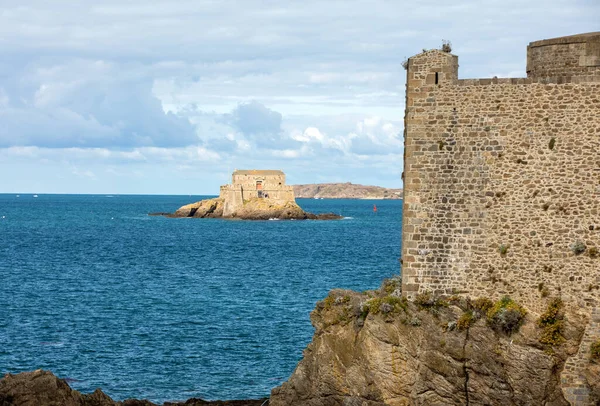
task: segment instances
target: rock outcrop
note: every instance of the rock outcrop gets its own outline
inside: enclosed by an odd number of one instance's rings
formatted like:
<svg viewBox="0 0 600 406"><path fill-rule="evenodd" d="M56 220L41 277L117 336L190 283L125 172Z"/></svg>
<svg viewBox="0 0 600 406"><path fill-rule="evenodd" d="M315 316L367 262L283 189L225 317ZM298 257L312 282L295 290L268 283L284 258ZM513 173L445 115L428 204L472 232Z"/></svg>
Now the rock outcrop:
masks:
<svg viewBox="0 0 600 406"><path fill-rule="evenodd" d="M303 210L293 201L281 201L272 199L258 198L253 198L246 200L240 208L231 214L226 216L223 215L224 199L220 198L214 198L201 201L183 206L171 214L166 214L167 217L221 218L227 218L249 220L267 220L271 219L288 220L303 220L307 219L320 220L340 219L342 217L333 213L317 214L308 213ZM156 213L160 216L164 213Z"/></svg>
<svg viewBox="0 0 600 406"><path fill-rule="evenodd" d="M65 380L58 378L49 371L37 370L32 372L27 372L13 375L7 374L0 381L0 406L134 406L156 406L156 404L146 400L129 399L122 402L118 402L113 400L99 389L90 394L83 394L71 388ZM166 402L163 406L262 406L267 399L249 400L217 401L205 401L201 399L190 399L185 402L176 403Z"/></svg>
<svg viewBox="0 0 600 406"><path fill-rule="evenodd" d="M333 291L310 315L315 329L313 340L305 350L303 359L287 382L272 391L270 406L308 406L359 405L363 406L438 405L568 405L560 388L560 373L567 357L577 352L585 324L578 320L563 319L555 347L542 343L543 330L537 325L538 315L528 313L520 330L511 335L495 329L483 312L477 310L469 299L454 297L447 301L429 299L410 302L400 296L400 283L387 283L378 291L360 293L340 290ZM587 371L594 396L599 393L597 368L592 365Z"/></svg>
<svg viewBox="0 0 600 406"><path fill-rule="evenodd" d="M208 199L189 204L181 207L172 214L168 215L168 217L184 217L207 218L217 218L222 217L224 201L222 198L215 198L213 199Z"/></svg>
<svg viewBox="0 0 600 406"><path fill-rule="evenodd" d="M315 184L293 185L294 195L298 198L315 198L338 199L402 199L402 189L389 189L377 186L368 186L349 183L335 183Z"/></svg>

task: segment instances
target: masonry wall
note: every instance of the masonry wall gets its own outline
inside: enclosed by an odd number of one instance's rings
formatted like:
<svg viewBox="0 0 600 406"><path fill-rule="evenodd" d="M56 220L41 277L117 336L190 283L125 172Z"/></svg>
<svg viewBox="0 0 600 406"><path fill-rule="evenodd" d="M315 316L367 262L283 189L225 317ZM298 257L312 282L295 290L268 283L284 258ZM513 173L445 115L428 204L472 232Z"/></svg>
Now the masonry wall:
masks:
<svg viewBox="0 0 600 406"><path fill-rule="evenodd" d="M587 76L600 74L600 32L578 35L531 42L527 50L527 76L531 78L552 78L556 82L575 77Z"/></svg>
<svg viewBox="0 0 600 406"><path fill-rule="evenodd" d="M411 298L423 290L446 294L461 293L492 298L509 295L536 312L545 308L544 295L561 296L571 309L593 309L600 298L600 253L596 257L594 249L600 250L600 76L585 82L563 78L561 84L539 83L531 79L506 79L458 80L457 57L439 51L429 51L409 59L405 127L405 164L402 266L404 293ZM576 255L571 247L580 242L586 246L585 252Z"/></svg>
<svg viewBox="0 0 600 406"><path fill-rule="evenodd" d="M291 201L295 201L293 191L293 187L285 184L285 175L281 174L275 175L251 174L234 174L232 178L233 184L242 188L242 198L245 200L258 197L258 191L256 185L257 181L262 181L262 190L263 195L266 193L270 199Z"/></svg>
<svg viewBox="0 0 600 406"><path fill-rule="evenodd" d="M261 197L282 202L290 201L295 203L295 198L292 186L285 185L285 177L284 173L272 174L259 173L262 171L255 171L256 173L242 173L234 172L232 179L232 184L224 185L220 187L220 197L224 199L224 204L223 215L227 216L231 215L242 207L245 200L247 200L259 197L259 191L257 188L257 181L262 181L261 193ZM280 172L278 171L264 171L267 172Z"/></svg>

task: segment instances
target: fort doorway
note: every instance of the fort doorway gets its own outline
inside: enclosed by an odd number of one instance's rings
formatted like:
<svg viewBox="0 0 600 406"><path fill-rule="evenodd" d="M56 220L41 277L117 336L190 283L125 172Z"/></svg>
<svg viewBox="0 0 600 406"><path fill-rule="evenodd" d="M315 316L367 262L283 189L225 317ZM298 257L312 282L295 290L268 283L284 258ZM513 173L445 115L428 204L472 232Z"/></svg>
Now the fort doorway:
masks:
<svg viewBox="0 0 600 406"><path fill-rule="evenodd" d="M260 198L264 198L263 189L262 180L257 180L256 183L257 196Z"/></svg>

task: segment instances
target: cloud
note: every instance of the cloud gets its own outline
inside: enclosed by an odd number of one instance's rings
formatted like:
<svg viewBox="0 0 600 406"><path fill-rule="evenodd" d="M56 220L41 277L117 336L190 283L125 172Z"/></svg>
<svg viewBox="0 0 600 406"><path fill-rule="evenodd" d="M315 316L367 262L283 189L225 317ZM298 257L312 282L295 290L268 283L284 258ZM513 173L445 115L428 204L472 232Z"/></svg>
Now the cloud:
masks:
<svg viewBox="0 0 600 406"><path fill-rule="evenodd" d="M242 134L246 140L252 143L259 148L283 150L284 149L291 149L301 147L298 143L282 131L282 114L271 109L256 101L251 101L239 104L231 113L224 116L224 121Z"/></svg>
<svg viewBox="0 0 600 406"><path fill-rule="evenodd" d="M121 183L122 193L133 187L150 192L186 191L183 178L214 188L236 167L271 167L285 169L289 179L301 182L341 180L399 186L402 163L402 124L406 74L400 62L424 48L439 47L443 38L451 40L460 61L459 77L525 76L525 45L533 40L597 30L600 2L592 0L473 0L461 0L453 3L428 0L420 2L373 0L280 2L247 0L241 9L234 0L128 1L107 0L102 2L49 2L31 0L4 5L0 17L0 167L20 174L14 185L35 184L48 165L55 165L56 174L85 187L69 169L74 165L80 174L94 173L97 185L117 183L108 169L135 176L135 183ZM44 183L63 186L51 176Z"/></svg>
<svg viewBox="0 0 600 406"><path fill-rule="evenodd" d="M356 130L348 135L351 141L350 151L356 154L363 155L380 155L397 154L401 153L403 146L403 142L400 133L400 126L396 124L382 120L380 117L368 117L356 123Z"/></svg>
<svg viewBox="0 0 600 406"><path fill-rule="evenodd" d="M398 155L402 153L403 143L401 136L401 122L397 121L387 120L381 117L369 115L339 115L335 116L324 116L312 119L312 126L307 127L303 130L298 129L298 125L310 119L303 117L291 118L286 125L290 132L293 139L310 146L314 155L325 155L333 153L356 157L363 155L370 155L374 157L382 155Z"/></svg>
<svg viewBox="0 0 600 406"><path fill-rule="evenodd" d="M198 140L194 128L188 120L170 112L164 113L161 102L152 94L152 83L146 79L125 77L119 74L115 67L88 61L75 61L66 64L36 69L21 75L14 73L14 82L23 82L28 85L14 90L12 96L4 89L0 94L0 120L3 124L0 128L0 147L21 146L34 146L60 148L76 147L89 148L107 147L114 148L138 147L142 146L175 147L197 144ZM85 76L73 71L92 70L94 75Z"/></svg>
<svg viewBox="0 0 600 406"><path fill-rule="evenodd" d="M203 164L211 164L221 159L221 155L205 148L196 146L192 146L176 148L146 147L135 148L128 150L117 150L105 148L52 148L32 146L25 147L12 147L0 149L0 157L7 161L16 160L35 162L59 162L75 164L80 168L87 163L119 164L142 163L156 164L173 163L194 165ZM78 173L85 173L83 169Z"/></svg>
<svg viewBox="0 0 600 406"><path fill-rule="evenodd" d="M264 134L277 134L281 133L281 124L282 118L281 114L268 108L256 101L246 103L242 103L235 108L231 115L231 123L247 136L254 136Z"/></svg>

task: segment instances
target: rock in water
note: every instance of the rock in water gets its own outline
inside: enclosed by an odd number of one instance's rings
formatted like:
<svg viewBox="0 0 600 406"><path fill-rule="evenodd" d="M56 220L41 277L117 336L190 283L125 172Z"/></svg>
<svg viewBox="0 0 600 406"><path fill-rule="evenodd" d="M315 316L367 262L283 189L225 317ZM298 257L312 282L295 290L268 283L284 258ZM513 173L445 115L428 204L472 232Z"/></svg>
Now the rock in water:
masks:
<svg viewBox="0 0 600 406"><path fill-rule="evenodd" d="M273 199L257 198L252 198L244 201L242 206L232 213L226 216L223 215L224 203L224 198L213 198L204 200L183 206L178 209L172 214L167 214L166 217L173 217L178 218L183 217L206 218L227 218L249 220L267 220L272 219L289 220L293 219L298 220L310 219L317 220L327 220L340 219L343 217L333 213L317 214L308 213L303 210L293 201L281 201ZM149 215L159 215L159 213L152 213Z"/></svg>
<svg viewBox="0 0 600 406"><path fill-rule="evenodd" d="M165 215L169 217L196 217L200 218L211 217L235 218L249 220L290 219L300 220L305 219L315 219L324 220L339 219L343 217L331 213L315 215L304 211L296 204L292 187L285 184L285 174L279 170L235 170L232 176L232 183L221 186L219 198L204 200L183 206L174 213ZM161 213L152 213L149 215L158 215Z"/></svg>
<svg viewBox="0 0 600 406"><path fill-rule="evenodd" d="M53 406L112 406L116 404L113 400L98 389L92 395L84 395L71 389L65 380L58 378L50 372L41 370L37 370L32 372L26 372L14 375L8 374L0 381L0 405L7 405L32 406L36 405ZM151 405L151 403L140 403L140 405Z"/></svg>
<svg viewBox="0 0 600 406"><path fill-rule="evenodd" d="M210 217L214 218L221 217L223 212L223 199L219 198L215 198L213 199L208 199L189 204L181 207L172 214L166 215L169 217L192 217L201 218Z"/></svg>
<svg viewBox="0 0 600 406"><path fill-rule="evenodd" d="M135 406L157 406L148 400L128 399L122 402L116 402L98 388L91 394L83 394L70 388L66 381L58 378L49 371L37 370L13 375L7 373L0 381L0 406ZM163 406L261 406L267 399L220 401L207 401L200 399L193 398L183 402L166 402Z"/></svg>
<svg viewBox="0 0 600 406"><path fill-rule="evenodd" d="M278 219L304 219L308 218L308 213L304 212L295 202L285 201L287 202L278 202L270 199L254 198L244 202L243 206L232 214L230 217L249 220L266 220L275 218Z"/></svg>

